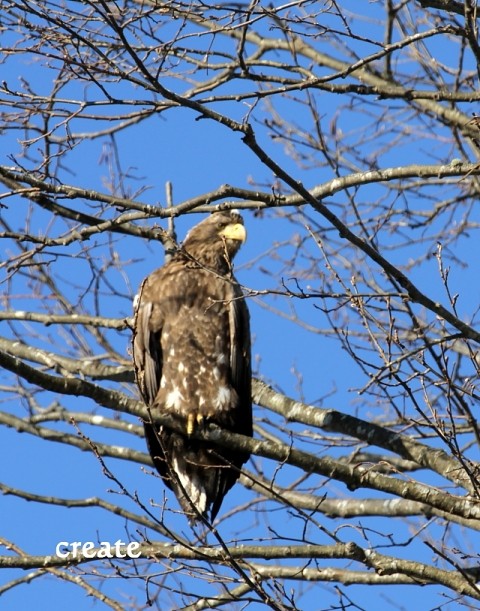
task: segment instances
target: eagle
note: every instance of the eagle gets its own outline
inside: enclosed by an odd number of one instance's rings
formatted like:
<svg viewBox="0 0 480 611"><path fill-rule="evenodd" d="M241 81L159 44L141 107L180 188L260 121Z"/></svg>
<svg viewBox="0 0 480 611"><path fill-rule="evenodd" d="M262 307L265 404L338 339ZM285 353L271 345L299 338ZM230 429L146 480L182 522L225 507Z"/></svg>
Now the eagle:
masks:
<svg viewBox="0 0 480 611"><path fill-rule="evenodd" d="M221 211L212 214L189 231L183 244L167 263L147 277L142 284L135 310L133 341L133 357L137 385L152 418L144 424L147 446L155 467L166 485L174 492L182 509L192 524L205 518L214 521L225 496L238 479L242 465L249 459L249 452L217 446L209 441L193 438L192 434L211 422L225 430L252 437L251 368L249 314L241 288L233 275L232 260L247 236L243 221L238 211ZM155 424L155 414L168 415L178 420L182 433Z"/></svg>

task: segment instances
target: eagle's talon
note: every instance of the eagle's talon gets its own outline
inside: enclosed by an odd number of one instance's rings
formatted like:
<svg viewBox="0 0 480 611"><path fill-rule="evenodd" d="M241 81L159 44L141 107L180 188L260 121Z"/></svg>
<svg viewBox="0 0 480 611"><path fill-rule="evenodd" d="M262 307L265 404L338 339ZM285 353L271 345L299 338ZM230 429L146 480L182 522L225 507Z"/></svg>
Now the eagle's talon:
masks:
<svg viewBox="0 0 480 611"><path fill-rule="evenodd" d="M208 419L211 418L212 414L208 414L207 417L200 413L190 413L187 417L187 436L191 436L197 426L205 428Z"/></svg>
<svg viewBox="0 0 480 611"><path fill-rule="evenodd" d="M191 436L194 430L195 424L195 416L193 413L189 413L187 417L187 436Z"/></svg>

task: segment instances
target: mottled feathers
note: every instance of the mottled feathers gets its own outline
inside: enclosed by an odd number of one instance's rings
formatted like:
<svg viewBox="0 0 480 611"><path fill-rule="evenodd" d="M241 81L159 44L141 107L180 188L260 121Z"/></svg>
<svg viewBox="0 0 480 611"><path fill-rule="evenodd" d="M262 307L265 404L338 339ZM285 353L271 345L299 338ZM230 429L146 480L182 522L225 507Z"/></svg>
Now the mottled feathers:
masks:
<svg viewBox="0 0 480 611"><path fill-rule="evenodd" d="M145 422L145 433L149 450L156 468L167 486L174 491L183 509L192 521L198 516L192 505L204 516L214 519L226 494L238 478L241 466L248 458L248 453L228 449L190 437L197 428L210 421L225 429L245 435L252 436L250 339L248 311L239 286L232 273L231 262L246 236L242 218L238 213L232 211L215 213L190 230L182 247L164 266L152 273L142 284L135 316L133 351L136 378L142 397L153 413L167 414L179 419L184 430L182 434Z"/></svg>

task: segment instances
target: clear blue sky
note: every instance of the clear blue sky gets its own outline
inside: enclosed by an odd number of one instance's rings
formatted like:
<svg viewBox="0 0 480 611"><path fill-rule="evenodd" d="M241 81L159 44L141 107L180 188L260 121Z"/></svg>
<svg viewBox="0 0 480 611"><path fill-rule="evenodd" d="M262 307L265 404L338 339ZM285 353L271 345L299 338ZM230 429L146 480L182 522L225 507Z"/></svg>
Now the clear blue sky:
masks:
<svg viewBox="0 0 480 611"><path fill-rule="evenodd" d="M119 134L116 138L122 168L139 178L127 182L132 191L143 185L150 186L139 198L144 203L164 203L166 181L173 183L174 204L227 183L251 189L251 182L268 183L271 174L246 148L238 135L211 121L198 121L191 111L175 110ZM308 331L281 316L274 315L256 299L249 300L252 322L253 353L258 375L290 396L355 414L359 389L368 381L336 342ZM120 497L114 483L106 479L97 460L91 455L0 426L0 482L40 494L77 498L98 496L134 508L128 501ZM133 537L122 520L113 520L110 514L100 509L78 510L34 504L8 496L0 497L2 522L0 533L31 554L52 554L58 541L112 541ZM256 217L252 212L244 213L249 238L236 260L237 278L248 288L262 290L277 287L272 276L285 273L280 262L273 262L267 255L273 245L290 240L293 226L285 219ZM123 297L104 299L101 314L120 318L131 314L130 299L144 277L164 261L161 245L143 243L117 236L113 248L125 264L114 280ZM86 611L93 606L82 590L51 576L18 587L2 596L0 607L8 611L27 608ZM75 173L63 172L63 181L85 188L104 190L109 169L101 162L110 141L106 138L87 142L71 153L69 166ZM169 507L177 507L171 492L166 492L161 482L144 473L139 465L111 459L107 463L117 477L147 503L152 498L169 497ZM438 598L436 588L391 588L369 588L369 611L390 607L389 600L401 600L404 609L427 609L430 600ZM26 77L34 86L50 88L51 72L20 57L6 62L2 75L12 89L20 87L19 77ZM87 264L71 258L76 251L66 249L54 268L70 285L72 297L91 277ZM266 139L261 144L309 187L331 178L326 172L301 171L285 150ZM302 607L314 609L320 597L326 602L336 600L333 586L326 584L307 585ZM21 134L7 131L0 140L0 165L15 165L10 156L19 154ZM14 230L22 226L29 204L17 197L6 201L9 210L0 210ZM415 280L441 300L440 282L426 273L435 269L436 260L430 260L412 274ZM310 301L294 303L302 319L321 328L329 325L324 315ZM145 450L143 440L111 431L102 435L103 442ZM417 150L417 158L412 160L412 150L399 150L397 158L385 157L385 164L399 165L407 160L430 163L430 151ZM411 534L406 524L375 520L378 531L391 529L396 541L407 541ZM361 532L355 519L349 519L345 538L365 545L367 537L377 540L377 534ZM222 513L252 497L238 484L225 501ZM108 591L132 591L141 598L142 585L113 579L105 586ZM227 541L243 529L244 516L235 516L224 524L221 531ZM86 412L93 406L83 398L59 397L66 408ZM456 269L454 279L457 292L470 285L472 269ZM127 357L129 332L108 334L118 351ZM286 299L263 299L263 305L273 305L289 315L292 303ZM179 239L200 218L196 215L177 221ZM249 519L245 539L265 535L263 528ZM48 227L50 217L36 210L31 223L38 228ZM325 95L322 112L331 117L335 116L335 98ZM24 414L24 406L14 395L7 406L16 415ZM35 308L35 303L19 295L14 303L27 310ZM111 252L104 238L97 239L98 249L107 259ZM317 531L309 534L318 544L332 542ZM18 572L2 571L0 585L14 578ZM273 473L274 464L253 459L267 473ZM277 254L291 256L292 246L278 246ZM333 530L340 524L320 516L321 523ZM9 243L0 244L0 258L8 257ZM27 326L33 343L38 342L35 325ZM173 524L189 534L188 525L179 518ZM422 245L405 255L415 257L424 249ZM30 288L23 280L17 280L16 290ZM478 301L478 288L470 291L471 302ZM353 127L354 113L344 125L346 131ZM333 490L340 495L348 492L337 483ZM459 306L469 312L472 303L464 300ZM418 555L425 555L425 546L418 542ZM64 431L75 435L73 427L64 424ZM300 393L297 372L301 372L303 386ZM376 494L360 491L356 494L373 498ZM51 328L52 338L58 339L58 328ZM469 251L480 248L468 241ZM362 197L368 197L368 188L360 192ZM271 525L278 526L272 511ZM308 120L299 112L297 121ZM404 555L411 558L411 545ZM343 193L333 203L342 203ZM355 593L360 586L345 591ZM92 213L86 203L83 210ZM93 434L89 427L81 429Z"/></svg>

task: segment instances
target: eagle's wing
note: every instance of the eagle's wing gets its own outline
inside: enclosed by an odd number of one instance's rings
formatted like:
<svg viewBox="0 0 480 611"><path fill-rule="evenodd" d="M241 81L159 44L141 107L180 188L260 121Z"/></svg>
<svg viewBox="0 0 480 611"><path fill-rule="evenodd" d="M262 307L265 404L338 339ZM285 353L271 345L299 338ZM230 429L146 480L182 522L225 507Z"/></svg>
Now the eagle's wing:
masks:
<svg viewBox="0 0 480 611"><path fill-rule="evenodd" d="M235 425L236 432L245 435L252 436L251 384L250 337L249 312L245 303L242 291L238 283L234 281L231 285L232 289L232 298L229 305L230 349L230 362L232 386L236 390L239 400Z"/></svg>
<svg viewBox="0 0 480 611"><path fill-rule="evenodd" d="M162 318L157 304L150 300L148 287L149 279L147 278L141 286L135 310L134 323L133 357L137 383L145 403L149 406L153 404L158 392L161 378L163 361L161 345Z"/></svg>
<svg viewBox="0 0 480 611"><path fill-rule="evenodd" d="M250 331L248 310L240 286L233 278L229 285L227 304L229 316L230 354L230 373L231 383L238 396L238 402L236 406L231 408L229 429L237 433L251 437L253 433L251 395ZM218 513L224 497L238 479L241 467L249 459L249 453L223 448L216 450L227 464L231 465L232 469L219 468L215 476L215 493L212 498L211 519L213 520Z"/></svg>

